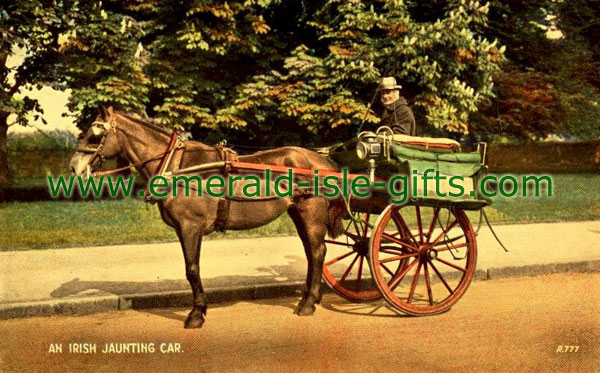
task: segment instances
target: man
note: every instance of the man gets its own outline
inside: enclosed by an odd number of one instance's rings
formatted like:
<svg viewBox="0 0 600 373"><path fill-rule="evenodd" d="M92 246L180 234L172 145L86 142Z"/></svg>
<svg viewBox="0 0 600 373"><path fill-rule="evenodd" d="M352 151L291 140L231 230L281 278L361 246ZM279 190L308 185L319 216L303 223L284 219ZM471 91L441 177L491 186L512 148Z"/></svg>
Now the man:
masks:
<svg viewBox="0 0 600 373"><path fill-rule="evenodd" d="M380 97L381 102L384 106L381 118L380 126L387 126L391 128L395 134L400 134L416 136L416 126L414 116L404 97L401 97L399 90L401 86L396 84L396 79L393 77L382 77L379 87Z"/></svg>

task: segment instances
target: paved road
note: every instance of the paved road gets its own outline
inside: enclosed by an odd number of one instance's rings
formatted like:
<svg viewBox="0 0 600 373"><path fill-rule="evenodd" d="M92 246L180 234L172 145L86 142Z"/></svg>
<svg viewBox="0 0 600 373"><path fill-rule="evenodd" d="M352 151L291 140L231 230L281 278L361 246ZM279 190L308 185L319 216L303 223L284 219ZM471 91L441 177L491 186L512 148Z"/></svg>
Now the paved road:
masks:
<svg viewBox="0 0 600 373"><path fill-rule="evenodd" d="M186 279L182 253L178 243L161 244L132 245L10 252L0 252L0 304L25 301L67 299L80 296L124 294L182 290L190 290ZM600 260L600 221L552 223L496 226L496 231L510 250L508 254L500 248L487 228L483 228L478 238L478 270L516 266L538 265ZM227 286L239 286L304 281L306 274L306 261L300 239L296 236L225 240L208 240L202 245L201 273L204 285L208 289Z"/></svg>
<svg viewBox="0 0 600 373"><path fill-rule="evenodd" d="M362 305L350 304L333 295L327 295L314 316L300 318L291 313L297 298L223 304L210 307L207 322L202 330L183 330L182 325L187 309L111 312L81 317L55 317L8 320L0 323L0 371L149 371L355 371L578 371L600 371L600 274L558 274L552 275L473 282L465 297L450 312L436 317L416 318L398 316L381 303ZM105 343L127 343L154 345L154 352L111 354L102 354ZM96 343L97 353L85 354L68 353L69 343ZM62 343L63 353L49 354L50 343Z"/></svg>

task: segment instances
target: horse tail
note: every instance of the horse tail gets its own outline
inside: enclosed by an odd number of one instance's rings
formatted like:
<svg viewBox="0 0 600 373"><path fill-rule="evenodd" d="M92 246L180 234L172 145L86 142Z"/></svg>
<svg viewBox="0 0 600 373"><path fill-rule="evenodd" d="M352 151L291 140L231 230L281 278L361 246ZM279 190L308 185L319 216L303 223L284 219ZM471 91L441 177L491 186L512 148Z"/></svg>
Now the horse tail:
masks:
<svg viewBox="0 0 600 373"><path fill-rule="evenodd" d="M345 201L341 198L330 201L328 209L328 220L327 224L328 234L331 238L335 238L341 235L344 231L343 221L342 219L346 211Z"/></svg>

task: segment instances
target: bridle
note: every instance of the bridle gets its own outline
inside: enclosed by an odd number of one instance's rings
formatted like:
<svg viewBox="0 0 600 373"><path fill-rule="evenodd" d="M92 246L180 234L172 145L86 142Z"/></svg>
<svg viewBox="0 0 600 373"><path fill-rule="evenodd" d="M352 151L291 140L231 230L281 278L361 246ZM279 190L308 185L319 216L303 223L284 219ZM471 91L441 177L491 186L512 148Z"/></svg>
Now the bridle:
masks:
<svg viewBox="0 0 600 373"><path fill-rule="evenodd" d="M86 166L86 178L100 176L115 174L133 167L137 169L142 166L152 161L161 159L155 174L161 175L168 164L176 148L183 147L184 142L178 134L176 130L173 130L166 150L156 155L144 160L122 167L106 170L96 172L92 172L92 166L98 158L100 166L107 158L101 153L110 130L116 136L118 127L116 119L112 116L110 122L100 121L94 121L92 124L92 134L98 134L98 130L102 130L102 136L97 147L85 146L78 146L76 149L77 152L93 154Z"/></svg>
<svg viewBox="0 0 600 373"><path fill-rule="evenodd" d="M113 116L110 122L99 121L97 120L92 123L92 134L96 135L100 134L98 131L102 131L101 133L102 136L99 143L96 147L86 146L77 146L76 151L83 153L89 153L93 154L92 159L91 157L86 166L86 177L95 176L91 171L92 166L99 157L100 160L99 165L103 163L106 158L102 153L102 150L104 147L109 130L111 130L116 136L116 131L117 125L116 121Z"/></svg>

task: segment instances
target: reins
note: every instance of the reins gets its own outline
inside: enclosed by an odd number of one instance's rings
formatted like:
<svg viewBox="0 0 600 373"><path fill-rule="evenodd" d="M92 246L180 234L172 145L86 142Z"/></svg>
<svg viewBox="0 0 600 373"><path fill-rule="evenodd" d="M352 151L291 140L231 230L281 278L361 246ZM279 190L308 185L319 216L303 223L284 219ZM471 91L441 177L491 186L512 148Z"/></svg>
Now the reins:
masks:
<svg viewBox="0 0 600 373"><path fill-rule="evenodd" d="M88 176L95 177L116 174L122 171L134 168L138 169L150 162L160 160L159 164L154 174L162 176L169 166L174 153L176 150L185 146L185 141L181 138L176 130L172 131L166 150L150 157L150 158L131 163L126 166L93 172L88 172ZM96 158L100 158L100 165L106 159L101 152L104 146L109 130L116 134L117 124L114 116L109 123L100 121L94 121L91 125L105 129L99 144L96 148L88 146L78 146L75 151L86 153L93 153L93 156L88 163L87 168L90 171L91 165L95 162ZM203 152L216 152L221 160L229 160L233 152L222 144L218 144L210 149L202 149Z"/></svg>
<svg viewBox="0 0 600 373"><path fill-rule="evenodd" d="M176 147L175 146L178 141L178 134L175 129L172 133L166 150L149 158L125 166L112 169L93 172L88 173L93 177L109 175L115 174L128 169L141 167L150 162L157 160L161 160L157 169L156 173L160 174L170 158ZM100 158L100 165L105 159L101 152L107 137L108 132L106 129L107 122L95 121L91 126L103 127L105 131L97 148L86 146L76 148L76 151L86 153L93 153L94 155L88 163L88 170L91 166L98 157ZM114 116L108 125L112 131L116 134L117 125Z"/></svg>

